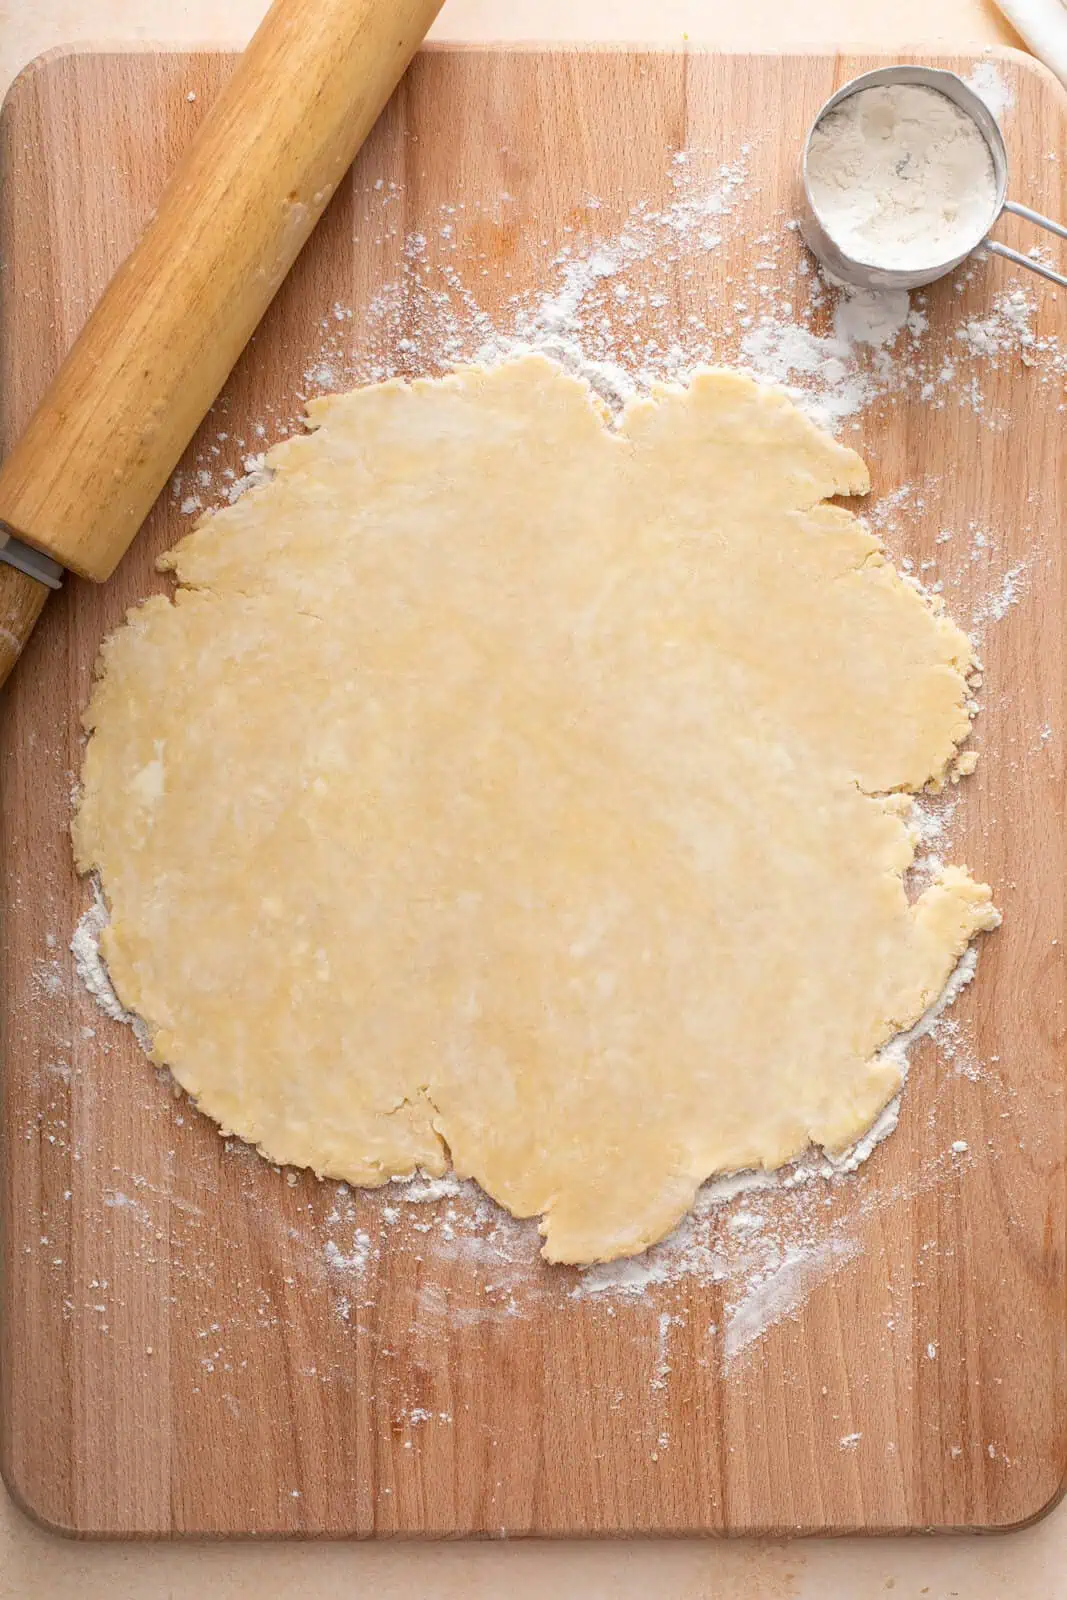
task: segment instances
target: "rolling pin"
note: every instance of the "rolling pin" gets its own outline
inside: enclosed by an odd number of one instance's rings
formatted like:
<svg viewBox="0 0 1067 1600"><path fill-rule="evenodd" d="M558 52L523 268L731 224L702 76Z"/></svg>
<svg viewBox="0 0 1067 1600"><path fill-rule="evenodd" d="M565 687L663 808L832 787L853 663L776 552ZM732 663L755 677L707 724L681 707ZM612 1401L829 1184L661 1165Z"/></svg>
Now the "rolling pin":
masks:
<svg viewBox="0 0 1067 1600"><path fill-rule="evenodd" d="M12 670L47 598L66 568L94 581L106 581L129 546L437 14L443 0L276 0L171 179L142 238L113 278L0 471L0 685Z"/></svg>

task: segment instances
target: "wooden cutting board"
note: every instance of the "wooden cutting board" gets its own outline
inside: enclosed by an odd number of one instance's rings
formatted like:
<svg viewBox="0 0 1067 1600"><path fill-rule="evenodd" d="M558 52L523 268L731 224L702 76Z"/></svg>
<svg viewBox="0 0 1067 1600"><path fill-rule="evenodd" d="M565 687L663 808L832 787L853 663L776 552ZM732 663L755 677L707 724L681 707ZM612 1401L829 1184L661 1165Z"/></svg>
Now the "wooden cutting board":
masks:
<svg viewBox="0 0 1067 1600"><path fill-rule="evenodd" d="M466 1193L415 1205L394 1190L367 1197L276 1170L218 1134L144 1059L127 1028L103 1015L75 976L69 940L90 897L72 873L68 829L93 657L128 605L167 586L151 563L244 471L244 458L296 424L303 394L356 380L401 351L401 371L427 365L425 320L438 314L437 355L476 298L493 319L539 286L559 285L590 244L725 182L729 204L696 251L646 260L662 291L634 309L634 338L667 307L677 334L775 306L803 254L788 218L801 131L832 88L878 60L659 52L434 50L419 57L117 577L103 590L71 579L50 605L5 697L0 755L3 1030L2 1471L15 1496L42 1522L79 1535L801 1532L1011 1526L1038 1515L1058 1496L1066 1472L1063 1025L1063 662L1064 388L1047 349L994 351L977 378L954 332L1019 279L999 261L928 293L925 358L960 363L939 404L888 394L863 416L857 440L872 459L877 497L909 485L886 525L894 554L938 564L953 611L965 621L999 584L985 629L979 772L960 788L949 854L991 880L1006 919L952 1016L959 1032L916 1051L899 1129L850 1181L740 1199L703 1223L703 1270L649 1272L644 1287L592 1293L577 1273L536 1263L532 1229L497 1222ZM54 55L21 76L3 112L1 436L10 445L233 63L221 54ZM1004 121L1019 199L1067 215L1065 102L1052 80L1025 57L1006 55L994 69L1015 99ZM1035 332L1067 342L1067 295L1040 288ZM1036 242L1012 223L1008 242Z"/></svg>

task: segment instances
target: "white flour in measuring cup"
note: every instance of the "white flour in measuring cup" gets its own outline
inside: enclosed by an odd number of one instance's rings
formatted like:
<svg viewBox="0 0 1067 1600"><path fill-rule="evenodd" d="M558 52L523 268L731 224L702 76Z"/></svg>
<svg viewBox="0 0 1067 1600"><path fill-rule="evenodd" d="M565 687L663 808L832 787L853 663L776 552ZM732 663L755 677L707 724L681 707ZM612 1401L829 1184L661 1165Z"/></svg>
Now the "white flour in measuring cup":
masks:
<svg viewBox="0 0 1067 1600"><path fill-rule="evenodd" d="M991 222L997 196L993 162L983 135L967 113L939 91L919 84L896 83L859 90L821 117L811 136L807 158L807 176L810 199L825 230L848 256L860 263L888 269L919 270L939 264L972 247Z"/></svg>

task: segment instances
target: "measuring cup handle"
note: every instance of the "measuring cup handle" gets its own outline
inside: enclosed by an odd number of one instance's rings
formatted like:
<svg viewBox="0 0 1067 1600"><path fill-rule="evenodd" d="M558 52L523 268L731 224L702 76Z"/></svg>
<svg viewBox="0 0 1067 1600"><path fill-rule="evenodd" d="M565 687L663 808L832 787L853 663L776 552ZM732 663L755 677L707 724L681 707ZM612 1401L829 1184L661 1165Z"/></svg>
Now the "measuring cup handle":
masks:
<svg viewBox="0 0 1067 1600"><path fill-rule="evenodd" d="M1026 268L1062 287L1067 287L1067 277L1024 254L987 237L983 244L989 251ZM1051 219L1026 206L1006 199L1002 209L1033 223L1062 238L1067 239L1067 226Z"/></svg>
<svg viewBox="0 0 1067 1600"><path fill-rule="evenodd" d="M1016 250L987 237L983 242L983 247L989 251L1031 271L1060 286L1067 288L1067 275L1061 274Z"/></svg>
<svg viewBox="0 0 1067 1600"><path fill-rule="evenodd" d="M1062 238L1067 239L1067 226L1045 216L1028 207L1006 199L1001 210L1008 211L1045 229L1057 235Z"/></svg>

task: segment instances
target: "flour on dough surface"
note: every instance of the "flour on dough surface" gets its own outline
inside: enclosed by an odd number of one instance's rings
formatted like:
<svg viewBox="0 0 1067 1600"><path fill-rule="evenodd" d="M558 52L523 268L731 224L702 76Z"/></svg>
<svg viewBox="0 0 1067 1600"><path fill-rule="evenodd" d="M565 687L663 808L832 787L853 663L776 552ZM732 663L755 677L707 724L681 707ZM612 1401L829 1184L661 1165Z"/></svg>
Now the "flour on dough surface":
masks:
<svg viewBox="0 0 1067 1600"><path fill-rule="evenodd" d="M137 608L104 647L74 835L80 868L98 870L113 918L101 941L119 999L146 1021L156 1053L208 1114L273 1158L364 1185L452 1164L517 1215L540 1215L549 1259L582 1262L635 1253L666 1234L710 1173L786 1163L813 1143L840 1150L860 1136L900 1086L901 1064L881 1046L923 1014L975 932L996 924L989 889L949 865L909 904L902 877L915 855L905 796L946 771L968 733L969 640L887 564L875 534L825 497L866 491L867 469L778 393L723 370L627 404L614 431L582 383L535 355L439 380L387 384L313 402L310 433L269 452L272 480L205 522L166 559L182 586Z"/></svg>

